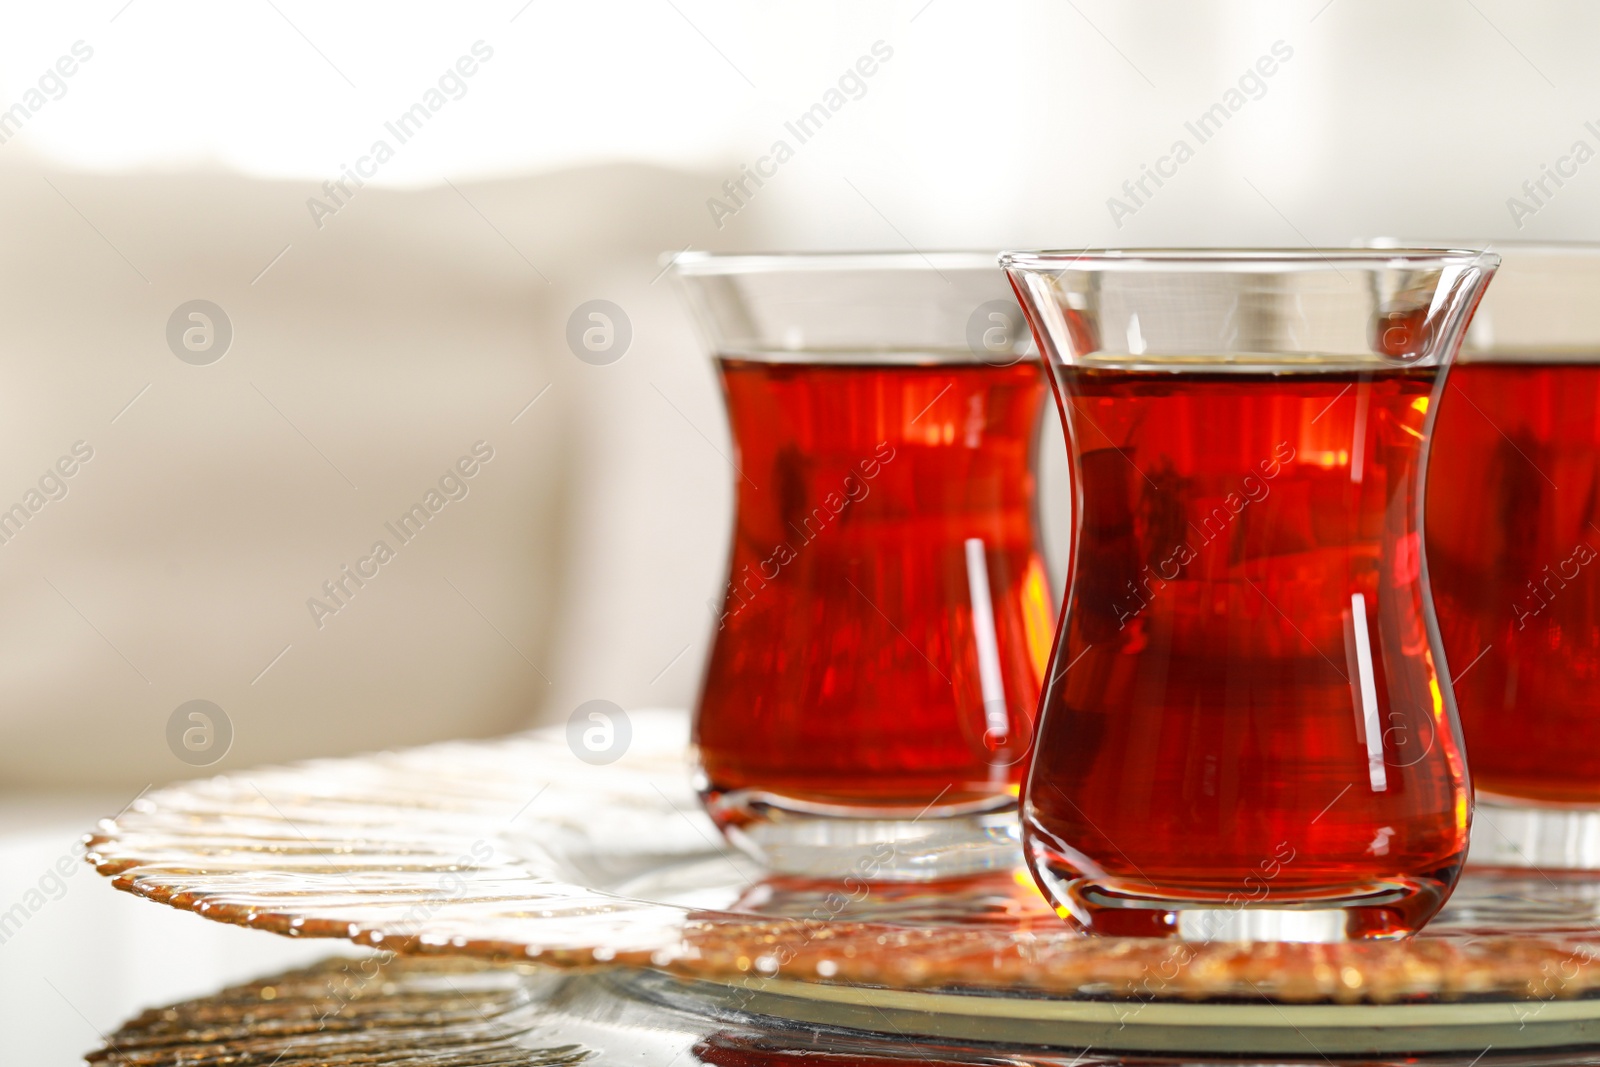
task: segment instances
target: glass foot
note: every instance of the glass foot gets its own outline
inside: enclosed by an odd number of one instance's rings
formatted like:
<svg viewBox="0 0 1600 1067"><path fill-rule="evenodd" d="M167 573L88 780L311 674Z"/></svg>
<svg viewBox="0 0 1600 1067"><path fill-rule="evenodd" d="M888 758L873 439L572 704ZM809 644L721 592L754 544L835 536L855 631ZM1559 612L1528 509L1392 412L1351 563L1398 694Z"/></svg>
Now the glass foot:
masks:
<svg viewBox="0 0 1600 1067"><path fill-rule="evenodd" d="M1005 795L955 807L907 809L809 803L765 792L739 791L704 796L708 812L733 844L775 872L816 878L922 882L1021 866L1020 833L1015 800Z"/></svg>
<svg viewBox="0 0 1600 1067"><path fill-rule="evenodd" d="M1477 797L1468 862L1472 866L1556 870L1600 870L1600 809L1541 804L1479 792Z"/></svg>
<svg viewBox="0 0 1600 1067"><path fill-rule="evenodd" d="M1331 942L1401 938L1415 933L1440 909L1449 892L1448 881L1393 879L1346 891L1299 895L1276 888L1260 901L1240 901L1237 894L1190 894L1181 898L1153 895L1147 885L1123 885L1087 878L1064 876L1045 870L1039 876L1045 895L1059 905L1057 910L1092 934L1125 937L1163 937L1188 942L1236 941Z"/></svg>

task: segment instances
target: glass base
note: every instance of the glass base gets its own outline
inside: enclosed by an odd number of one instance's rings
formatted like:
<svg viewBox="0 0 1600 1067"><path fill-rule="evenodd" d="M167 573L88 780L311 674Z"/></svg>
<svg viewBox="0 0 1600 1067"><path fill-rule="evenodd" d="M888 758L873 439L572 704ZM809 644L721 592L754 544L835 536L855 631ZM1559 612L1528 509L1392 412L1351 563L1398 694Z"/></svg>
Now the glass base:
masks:
<svg viewBox="0 0 1600 1067"><path fill-rule="evenodd" d="M1600 870L1600 808L1547 804L1479 792L1477 798L1468 864L1483 867L1559 870Z"/></svg>
<svg viewBox="0 0 1600 1067"><path fill-rule="evenodd" d="M1189 942L1233 941L1335 942L1400 938L1416 933L1441 907L1450 887L1430 880L1391 879L1335 894L1321 893L1300 898L1277 888L1259 902L1238 902L1236 894L1190 895L1181 898L1152 895L1143 884L1133 887L1094 879L1059 875L1047 870L1040 875L1041 886L1062 912L1091 934L1122 937L1162 937Z"/></svg>
<svg viewBox="0 0 1600 1067"><path fill-rule="evenodd" d="M811 803L762 791L744 790L704 796L707 811L732 843L776 873L826 879L856 878L879 881L916 881L944 879L1021 866L1020 830L1015 799L1004 794L959 806L932 808L895 808Z"/></svg>

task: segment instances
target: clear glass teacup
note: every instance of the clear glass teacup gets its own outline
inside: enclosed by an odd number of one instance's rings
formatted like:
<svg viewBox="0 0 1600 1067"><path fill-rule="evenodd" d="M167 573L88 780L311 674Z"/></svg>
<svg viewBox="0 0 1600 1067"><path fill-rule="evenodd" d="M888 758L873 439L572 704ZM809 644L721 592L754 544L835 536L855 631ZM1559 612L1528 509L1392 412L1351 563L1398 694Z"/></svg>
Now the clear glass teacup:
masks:
<svg viewBox="0 0 1600 1067"><path fill-rule="evenodd" d="M1040 885L1061 911L1094 933L1195 938L1318 940L1397 936L1416 931L1450 895L1465 856L1472 794L1422 553L1424 463L1445 372L1497 260L1480 253L1399 249L1386 251L1173 250L1012 253L1003 256L1052 373L1069 438L1077 502L1069 597L1049 671L1023 813L1025 851Z"/></svg>
<svg viewBox="0 0 1600 1067"><path fill-rule="evenodd" d="M1038 545L1032 460L1046 386L1023 319L991 254L679 256L675 267L717 362L736 451L736 512L730 563L695 717L694 734L705 807L730 839L778 870L829 877L918 878L952 875L1017 862L1017 798L1056 612Z"/></svg>
<svg viewBox="0 0 1600 1067"><path fill-rule="evenodd" d="M1440 403L1428 484L1427 560L1480 806L1470 859L1477 864L1554 869L1600 869L1600 565L1600 382L1600 246L1495 243L1504 262L1476 314Z"/></svg>

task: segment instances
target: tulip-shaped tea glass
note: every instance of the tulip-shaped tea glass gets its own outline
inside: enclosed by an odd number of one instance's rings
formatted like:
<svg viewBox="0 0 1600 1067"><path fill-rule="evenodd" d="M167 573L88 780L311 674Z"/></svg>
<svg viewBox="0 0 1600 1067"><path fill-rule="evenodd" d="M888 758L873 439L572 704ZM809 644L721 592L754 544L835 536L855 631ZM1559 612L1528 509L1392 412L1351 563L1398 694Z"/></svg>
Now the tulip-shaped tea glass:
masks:
<svg viewBox="0 0 1600 1067"><path fill-rule="evenodd" d="M735 447L736 512L728 582L715 603L715 633L693 727L704 803L729 838L779 870L820 876L935 877L1017 862L1017 795L1056 615L1036 537L1033 455L1046 384L1020 311L991 255L680 256L676 268L716 358Z"/></svg>
<svg viewBox="0 0 1600 1067"><path fill-rule="evenodd" d="M1600 246L1508 245L1495 247L1504 259L1492 289L1477 312L1440 403L1428 488L1427 558L1480 807L1471 860L1495 865L1600 868L1600 300Z"/></svg>
<svg viewBox="0 0 1600 1067"><path fill-rule="evenodd" d="M1013 254L1002 256L1050 366L1070 443L1077 506L1069 599L1052 657L1023 813L1025 850L1038 882L1060 911L1095 933L1188 938L1319 940L1398 936L1414 932L1444 903L1459 873L1467 843L1472 794L1428 590L1422 547L1423 464L1443 376L1497 260L1474 252L1198 250Z"/></svg>

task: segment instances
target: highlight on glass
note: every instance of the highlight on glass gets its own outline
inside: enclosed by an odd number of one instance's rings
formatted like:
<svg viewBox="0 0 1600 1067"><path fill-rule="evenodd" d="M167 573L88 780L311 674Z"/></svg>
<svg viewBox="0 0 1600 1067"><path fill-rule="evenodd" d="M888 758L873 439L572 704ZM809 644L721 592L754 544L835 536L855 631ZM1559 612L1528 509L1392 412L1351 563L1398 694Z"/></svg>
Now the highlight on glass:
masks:
<svg viewBox="0 0 1600 1067"><path fill-rule="evenodd" d="M1213 939L1327 940L1401 936L1418 930L1449 897L1466 853L1472 792L1423 562L1423 467L1444 374L1498 260L1477 252L1202 250L1008 254L1002 257L1044 352L1067 426L1077 506L1069 599L1049 672L1023 814L1025 855L1056 910L1095 933Z"/></svg>
<svg viewBox="0 0 1600 1067"><path fill-rule="evenodd" d="M1440 404L1428 485L1427 556L1443 641L1455 676L1455 690L1485 827L1474 839L1473 861L1545 868L1600 868L1600 314L1600 246L1511 244L1496 247L1504 262L1470 329Z"/></svg>
<svg viewBox="0 0 1600 1067"><path fill-rule="evenodd" d="M832 877L921 878L963 873L1017 862L1017 800L1056 612L1038 545L1033 456L1046 387L1028 331L992 254L678 256L675 268L715 356L734 443L735 521L727 581L715 603L716 628L693 725L702 797L709 813L730 839L779 871Z"/></svg>

